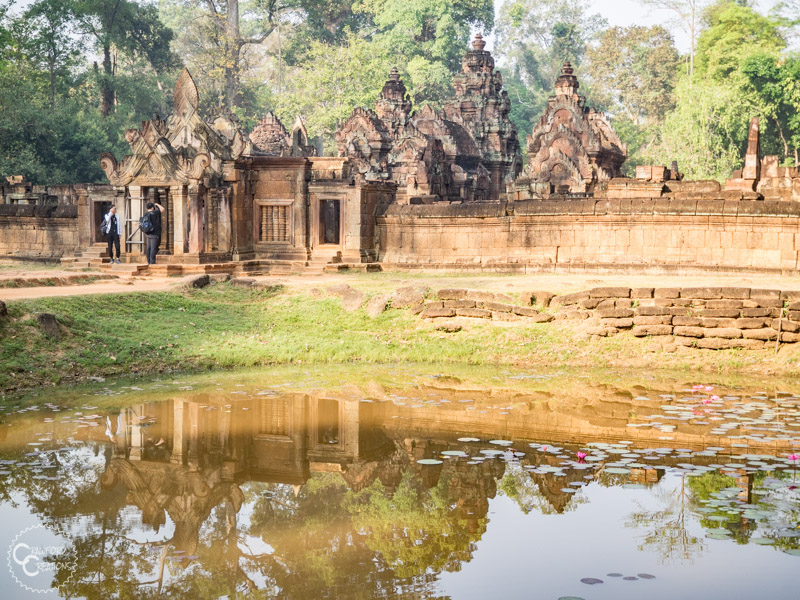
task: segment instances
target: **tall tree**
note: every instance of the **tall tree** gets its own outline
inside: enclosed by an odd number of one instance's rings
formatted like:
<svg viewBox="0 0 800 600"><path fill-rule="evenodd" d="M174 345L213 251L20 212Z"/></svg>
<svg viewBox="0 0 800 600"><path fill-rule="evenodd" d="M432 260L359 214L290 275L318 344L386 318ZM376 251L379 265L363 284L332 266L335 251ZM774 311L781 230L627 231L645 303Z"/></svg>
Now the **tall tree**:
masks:
<svg viewBox="0 0 800 600"><path fill-rule="evenodd" d="M643 4L657 9L669 11L673 14L675 21L688 37L690 44L689 60L687 72L692 77L694 73L694 65L696 53L696 42L699 34L702 14L705 7L709 5L709 0L640 0Z"/></svg>

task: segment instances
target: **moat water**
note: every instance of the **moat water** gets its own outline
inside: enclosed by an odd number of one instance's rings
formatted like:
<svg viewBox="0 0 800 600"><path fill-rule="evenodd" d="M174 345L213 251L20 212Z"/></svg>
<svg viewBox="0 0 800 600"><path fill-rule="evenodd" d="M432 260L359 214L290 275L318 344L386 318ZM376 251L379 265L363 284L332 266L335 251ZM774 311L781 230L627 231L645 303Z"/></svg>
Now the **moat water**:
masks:
<svg viewBox="0 0 800 600"><path fill-rule="evenodd" d="M676 374L575 373L432 367L344 368L329 366L98 383L81 389L50 390L6 405L0 424L0 594L4 600L49 596L69 598L324 598L581 599L797 599L800 587L800 382L734 379Z"/></svg>

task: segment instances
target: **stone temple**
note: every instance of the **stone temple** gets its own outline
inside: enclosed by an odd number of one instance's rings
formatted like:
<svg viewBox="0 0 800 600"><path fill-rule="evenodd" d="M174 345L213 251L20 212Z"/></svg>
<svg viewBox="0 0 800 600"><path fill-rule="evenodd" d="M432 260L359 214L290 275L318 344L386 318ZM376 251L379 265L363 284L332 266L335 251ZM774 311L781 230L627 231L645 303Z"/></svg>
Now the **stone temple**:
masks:
<svg viewBox="0 0 800 600"><path fill-rule="evenodd" d="M229 117L199 114L199 92L188 70L182 73L176 85L172 113L167 119L155 118L125 132L131 154L121 159L106 153L99 157L108 185L35 186L10 173L0 188L0 257L58 260L77 266L95 265L116 271L167 273L215 271L263 273L341 269L420 268L525 272L635 270L642 272L688 271L800 273L800 174L797 168L780 167L776 156L760 156L758 120L752 123L743 167L726 182L685 180L675 164L637 167L633 179L621 176L628 151L606 116L587 106L572 66L565 63L541 119L526 136L527 163L524 167L517 130L510 119L511 101L482 36L477 36L453 79L453 95L439 108L413 106L398 70L391 70L374 107L357 107L334 135L336 156L327 156L311 141L300 117L289 130L270 112L248 133ZM147 267L137 221L151 199L166 207L158 265ZM115 203L125 223L122 265L108 265L99 226L103 215Z"/></svg>

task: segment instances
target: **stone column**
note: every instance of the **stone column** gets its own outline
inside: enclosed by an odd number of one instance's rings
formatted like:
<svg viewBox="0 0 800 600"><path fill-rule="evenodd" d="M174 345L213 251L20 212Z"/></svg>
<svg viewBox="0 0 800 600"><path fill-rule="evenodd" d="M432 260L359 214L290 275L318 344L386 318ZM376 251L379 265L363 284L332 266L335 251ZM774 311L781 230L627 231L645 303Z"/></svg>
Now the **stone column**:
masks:
<svg viewBox="0 0 800 600"><path fill-rule="evenodd" d="M145 200L147 189L140 186L128 186L129 201L128 201L125 212L125 228L124 233L126 240L130 237L130 242L126 243L125 252L133 256L143 256L145 252L145 239L143 233L139 232L131 238L132 233L137 230L139 220L145 211Z"/></svg>
<svg viewBox="0 0 800 600"><path fill-rule="evenodd" d="M203 204L201 198L201 190L200 186L190 186L188 191L189 205L189 254L201 254L204 250L204 233L203 228L204 224L203 213Z"/></svg>
<svg viewBox="0 0 800 600"><path fill-rule="evenodd" d="M294 200L295 219L292 246L301 249L305 249L307 254L311 249L311 244L309 227L310 201L310 196L308 188L308 170L311 164L307 161L304 166L298 169L296 178Z"/></svg>
<svg viewBox="0 0 800 600"><path fill-rule="evenodd" d="M173 254L182 254L186 253L187 247L187 238L186 234L187 228L187 204L188 200L186 186L172 186L170 189L171 204L170 209L172 214L173 228Z"/></svg>
<svg viewBox="0 0 800 600"><path fill-rule="evenodd" d="M93 212L88 193L88 186L81 185L76 187L78 218L78 235L77 244L79 249L88 248L93 242L94 225Z"/></svg>
<svg viewBox="0 0 800 600"><path fill-rule="evenodd" d="M217 192L218 205L217 216L217 240L218 250L225 253L230 253L231 249L231 205L230 200L231 190L227 187L220 187Z"/></svg>

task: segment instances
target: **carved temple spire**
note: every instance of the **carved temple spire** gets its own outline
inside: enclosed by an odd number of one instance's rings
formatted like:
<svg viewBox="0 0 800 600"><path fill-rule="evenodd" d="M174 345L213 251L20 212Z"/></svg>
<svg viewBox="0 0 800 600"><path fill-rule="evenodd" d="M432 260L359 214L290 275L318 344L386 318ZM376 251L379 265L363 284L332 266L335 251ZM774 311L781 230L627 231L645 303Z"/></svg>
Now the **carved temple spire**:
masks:
<svg viewBox="0 0 800 600"><path fill-rule="evenodd" d="M577 94L580 86L578 79L574 74L574 70L568 61L563 64L561 72L555 83L555 91L556 95L572 96Z"/></svg>
<svg viewBox="0 0 800 600"><path fill-rule="evenodd" d="M376 107L376 112L380 119L386 123L390 130L395 130L404 125L405 125L412 110L412 103L409 97L405 86L396 67L393 67L385 84L380 94Z"/></svg>

